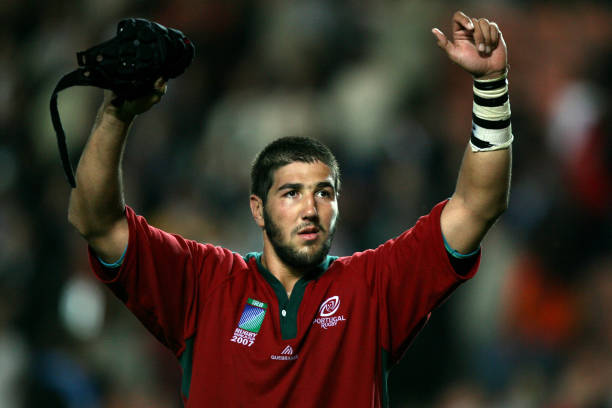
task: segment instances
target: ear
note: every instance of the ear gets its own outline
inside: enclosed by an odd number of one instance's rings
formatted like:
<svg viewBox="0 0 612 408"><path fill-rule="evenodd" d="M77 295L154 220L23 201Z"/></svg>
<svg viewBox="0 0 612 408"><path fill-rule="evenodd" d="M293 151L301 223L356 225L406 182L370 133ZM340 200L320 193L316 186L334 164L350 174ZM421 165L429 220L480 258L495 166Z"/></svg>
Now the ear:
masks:
<svg viewBox="0 0 612 408"><path fill-rule="evenodd" d="M257 195L251 194L250 197L250 206L253 217L257 225L261 228L263 228L265 224L264 220L263 211L263 201Z"/></svg>

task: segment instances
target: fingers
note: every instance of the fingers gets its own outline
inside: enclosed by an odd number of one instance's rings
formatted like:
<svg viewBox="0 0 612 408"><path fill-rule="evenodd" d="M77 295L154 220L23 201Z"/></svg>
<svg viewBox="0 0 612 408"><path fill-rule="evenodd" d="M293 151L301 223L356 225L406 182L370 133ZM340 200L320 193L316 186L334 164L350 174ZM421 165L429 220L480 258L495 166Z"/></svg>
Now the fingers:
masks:
<svg viewBox="0 0 612 408"><path fill-rule="evenodd" d="M447 51L447 46L448 48L451 44L448 40L444 33L437 28L432 28L432 32L436 38L438 46L444 50Z"/></svg>
<svg viewBox="0 0 612 408"><path fill-rule="evenodd" d="M161 99L165 94L167 90L167 83L165 79L161 77L155 81L152 93L149 97L149 103L154 104L156 104L161 101Z"/></svg>
<svg viewBox="0 0 612 408"><path fill-rule="evenodd" d="M484 52L486 54L490 54L491 50L491 44L490 25L490 21L485 18L483 18L478 20L479 26L480 26L483 37L483 41L485 49Z"/></svg>
<svg viewBox="0 0 612 408"><path fill-rule="evenodd" d="M166 93L167 87L167 83L165 79L161 77L157 79L154 84L154 88L156 91L161 92L162 95Z"/></svg>
<svg viewBox="0 0 612 408"><path fill-rule="evenodd" d="M492 22L490 24L491 48L492 50L496 48L499 42L499 38L500 34L499 29L496 23Z"/></svg>
<svg viewBox="0 0 612 408"><path fill-rule="evenodd" d="M165 94L167 90L167 83L165 79L161 77L155 80L153 93L157 98L156 102L160 100L163 95L165 95Z"/></svg>
<svg viewBox="0 0 612 408"><path fill-rule="evenodd" d="M472 21L475 27L473 35L474 40L474 44L477 49L480 53L484 53L485 49L484 38L482 31L481 25L479 23L477 18L472 18Z"/></svg>
<svg viewBox="0 0 612 408"><path fill-rule="evenodd" d="M137 98L136 102L140 105L137 110L143 109L143 111L147 110L153 105L158 103L165 94L167 90L167 80L161 77L154 82L152 94L145 96L139 100Z"/></svg>
<svg viewBox="0 0 612 408"><path fill-rule="evenodd" d="M458 11L454 13L452 20L453 24L453 33L458 31L465 30L469 31L474 30L474 25L471 19L461 11Z"/></svg>
<svg viewBox="0 0 612 408"><path fill-rule="evenodd" d="M453 16L452 20L453 28L453 41L449 41L445 34L440 30L436 28L432 29L432 34L436 37L438 46L448 53L453 53L454 41L457 40L469 39L473 41L476 48L481 55L490 55L493 50L497 47L501 34L496 24L485 18L471 18L461 11L456 11Z"/></svg>
<svg viewBox="0 0 612 408"><path fill-rule="evenodd" d="M496 23L492 22L485 18L478 19L472 17L472 21L475 27L473 35L474 40L474 44L478 51L483 55L489 55L498 45L501 34Z"/></svg>

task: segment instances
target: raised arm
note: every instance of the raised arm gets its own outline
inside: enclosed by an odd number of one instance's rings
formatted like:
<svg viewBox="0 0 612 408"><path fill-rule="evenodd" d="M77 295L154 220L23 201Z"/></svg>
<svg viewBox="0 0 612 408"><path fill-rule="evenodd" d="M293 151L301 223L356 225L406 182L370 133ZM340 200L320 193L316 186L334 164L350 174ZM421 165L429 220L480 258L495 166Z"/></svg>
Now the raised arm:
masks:
<svg viewBox="0 0 612 408"><path fill-rule="evenodd" d="M510 123L510 109L507 93L507 48L501 32L496 24L485 19L470 18L458 10L453 17L453 37L451 42L438 28L432 30L438 41L438 45L444 50L450 59L472 75L474 79L474 104L472 134L462 162L455 191L442 213L441 218L442 233L450 247L460 253L467 254L477 249L483 237L499 216L505 211L508 202L511 173L511 151L512 133Z"/></svg>
<svg viewBox="0 0 612 408"><path fill-rule="evenodd" d="M160 78L155 84L155 88L151 94L133 101L125 101L119 109L110 102L117 96L106 90L104 101L98 112L91 134L82 154L76 172L77 187L71 190L68 215L69 221L87 241L99 257L105 262L112 263L119 259L127 246L129 235L127 223L124 214L125 207L122 188L121 164L122 156L128 132L135 116L146 111L160 100L167 86Z"/></svg>

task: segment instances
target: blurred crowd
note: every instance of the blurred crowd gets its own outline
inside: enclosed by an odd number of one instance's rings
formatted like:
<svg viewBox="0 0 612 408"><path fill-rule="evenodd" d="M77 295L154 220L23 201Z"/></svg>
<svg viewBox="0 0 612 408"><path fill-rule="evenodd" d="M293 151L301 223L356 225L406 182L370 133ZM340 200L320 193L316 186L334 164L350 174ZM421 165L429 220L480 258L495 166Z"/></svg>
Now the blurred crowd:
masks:
<svg viewBox="0 0 612 408"><path fill-rule="evenodd" d="M450 19L455 9L498 22L509 48L509 77L515 139L512 192L509 208L484 241L480 272L438 309L390 377L391 407L549 407L553 408L612 407L612 134L611 130L612 12L609 2L467 1L457 6L441 1L207 0L147 1L94 0L8 1L0 2L0 367L0 407L65 407L76 408L179 407L180 368L174 359L90 273L85 243L66 221L69 187L61 168L48 108L51 92L62 75L76 68L75 53L112 37L121 17L144 17L181 30L196 43L196 59L183 76L171 81L164 101L136 120L126 150L124 164L126 201L154 225L196 240L221 245L240 253L261 250L261 236L248 211L249 170L253 157L267 142L284 135L308 135L326 142L337 155L343 178L340 206L341 221L331 253L340 256L375 246L405 230L439 201L451 195L471 124L471 78L447 60L430 31L435 26L450 35ZM59 107L74 165L84 145L103 94L99 89L74 87L59 94Z"/></svg>

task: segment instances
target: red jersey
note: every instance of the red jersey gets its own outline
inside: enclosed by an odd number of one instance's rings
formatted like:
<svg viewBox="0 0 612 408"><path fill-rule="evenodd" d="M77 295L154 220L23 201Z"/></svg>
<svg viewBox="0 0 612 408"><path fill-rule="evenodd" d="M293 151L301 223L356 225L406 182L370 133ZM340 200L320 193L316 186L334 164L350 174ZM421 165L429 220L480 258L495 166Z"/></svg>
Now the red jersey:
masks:
<svg viewBox="0 0 612 408"><path fill-rule="evenodd" d="M397 363L416 334L428 319L429 313L461 283L475 275L479 261L464 275L457 274L449 261L441 234L440 215L445 202L441 202L426 216L420 218L414 227L375 249L340 258L328 256L312 277L299 279L288 299L284 286L261 264L259 252L243 256L220 247L195 242L154 228L128 207L125 212L129 225L129 243L122 265L117 271L104 268L90 250L90 262L95 272L155 336L175 354L183 370L182 394L185 407L379 407L388 405L387 378L390 368Z"/></svg>

